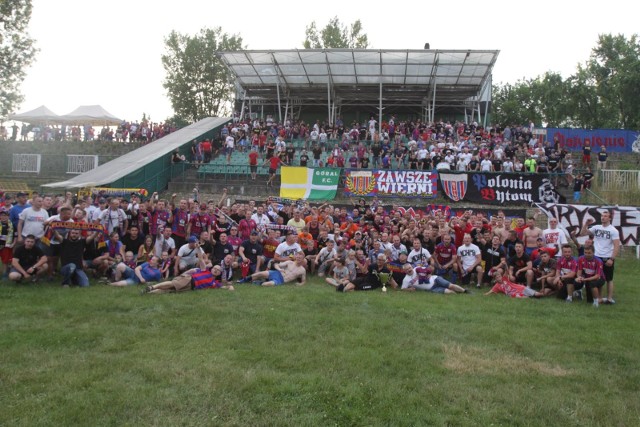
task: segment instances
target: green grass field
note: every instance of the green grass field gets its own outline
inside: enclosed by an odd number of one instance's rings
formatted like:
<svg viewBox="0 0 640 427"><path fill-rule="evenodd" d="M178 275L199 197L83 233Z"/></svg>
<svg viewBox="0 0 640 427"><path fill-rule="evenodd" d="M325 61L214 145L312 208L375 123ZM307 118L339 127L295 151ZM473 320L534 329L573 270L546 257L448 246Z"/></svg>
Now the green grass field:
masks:
<svg viewBox="0 0 640 427"><path fill-rule="evenodd" d="M287 286L269 289L239 284L235 292L221 290L165 295L139 295L140 288L119 289L97 285L87 289L63 289L52 284L24 285L0 284L1 329L0 342L0 426L62 425L299 425L603 425L640 426L640 366L638 262L627 258L617 265L617 305L594 308L585 302L569 304L556 300L515 300L504 296L462 295L443 296L428 293L372 292L341 294L315 280L303 287Z"/></svg>

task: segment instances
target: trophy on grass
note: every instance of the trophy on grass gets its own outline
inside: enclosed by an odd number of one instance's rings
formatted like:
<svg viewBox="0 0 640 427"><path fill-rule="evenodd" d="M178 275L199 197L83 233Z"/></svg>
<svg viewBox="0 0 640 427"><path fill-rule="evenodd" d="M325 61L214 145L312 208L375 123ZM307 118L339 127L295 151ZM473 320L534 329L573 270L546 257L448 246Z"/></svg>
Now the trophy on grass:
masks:
<svg viewBox="0 0 640 427"><path fill-rule="evenodd" d="M387 292L386 284L390 281L392 277L391 273L386 273L377 272L373 273L375 274L382 285L382 292Z"/></svg>

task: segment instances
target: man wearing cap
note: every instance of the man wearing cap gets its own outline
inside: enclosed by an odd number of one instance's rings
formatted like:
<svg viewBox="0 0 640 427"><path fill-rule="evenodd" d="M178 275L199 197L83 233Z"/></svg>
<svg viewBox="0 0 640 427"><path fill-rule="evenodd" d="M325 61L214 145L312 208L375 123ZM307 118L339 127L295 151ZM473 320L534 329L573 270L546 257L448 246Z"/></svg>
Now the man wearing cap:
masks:
<svg viewBox="0 0 640 427"><path fill-rule="evenodd" d="M107 200L103 197L102 197L98 199L98 206L91 212L91 216L88 217L87 220L92 223L96 224L100 222L100 219L102 215L108 208L107 204Z"/></svg>
<svg viewBox="0 0 640 427"><path fill-rule="evenodd" d="M181 273L197 266L202 258L203 254L203 250L200 247L198 238L195 236L190 236L187 243L180 247L174 261L174 276L177 276Z"/></svg>
<svg viewBox="0 0 640 427"><path fill-rule="evenodd" d="M27 202L27 193L23 192L18 192L16 196L17 203L10 208L9 214L9 218L12 223L14 231L18 228L19 217L23 210L24 210L32 205Z"/></svg>

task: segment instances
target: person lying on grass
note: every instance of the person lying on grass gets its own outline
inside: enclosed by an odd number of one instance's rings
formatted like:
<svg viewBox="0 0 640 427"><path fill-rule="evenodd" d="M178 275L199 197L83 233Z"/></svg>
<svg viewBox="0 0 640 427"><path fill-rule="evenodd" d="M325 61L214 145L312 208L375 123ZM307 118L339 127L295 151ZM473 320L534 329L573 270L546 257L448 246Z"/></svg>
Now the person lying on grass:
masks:
<svg viewBox="0 0 640 427"><path fill-rule="evenodd" d="M209 271L206 267L204 260L201 260L199 268L192 268L175 277L171 280L156 284L147 286L143 289L142 294L151 294L174 293L191 290L212 289L222 288L234 291L233 285L224 285L220 278L222 274L222 270L219 265L215 265Z"/></svg>
<svg viewBox="0 0 640 427"><path fill-rule="evenodd" d="M484 294L485 295L503 293L511 297L516 298L536 297L538 298L543 296L542 292L537 292L530 288L510 281L504 274L503 269L499 268L493 272L494 285L490 291Z"/></svg>
<svg viewBox="0 0 640 427"><path fill-rule="evenodd" d="M109 283L105 277L104 279L107 282L102 282L111 286L121 287L154 281L158 281L161 280L161 272L159 268L159 259L157 256L153 256L150 261L142 264L134 269L130 268L126 264L122 262L117 265L115 269L115 282Z"/></svg>
<svg viewBox="0 0 640 427"><path fill-rule="evenodd" d="M304 252L300 251L295 254L294 260L283 261L274 265L275 270L269 270L255 273L239 282L243 283L253 281L266 280L260 285L265 286L277 286L298 280L298 286L304 285L306 281L306 265L307 265Z"/></svg>
<svg viewBox="0 0 640 427"><path fill-rule="evenodd" d="M408 291L422 290L445 294L464 293L468 293L468 291L460 286L451 283L442 277L433 274L433 269L429 266L423 267L421 266L414 269L410 263L403 264L403 271L405 275L402 283L401 290Z"/></svg>

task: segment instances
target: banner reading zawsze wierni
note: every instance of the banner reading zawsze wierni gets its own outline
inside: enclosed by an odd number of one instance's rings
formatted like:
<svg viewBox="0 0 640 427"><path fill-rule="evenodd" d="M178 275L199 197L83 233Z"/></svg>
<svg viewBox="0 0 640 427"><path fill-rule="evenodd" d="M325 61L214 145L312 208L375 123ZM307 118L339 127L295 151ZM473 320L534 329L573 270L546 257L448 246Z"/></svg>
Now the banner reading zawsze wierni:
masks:
<svg viewBox="0 0 640 427"><path fill-rule="evenodd" d="M354 169L350 170L345 170L345 194L349 196L402 196L435 198L437 191L437 182L438 174L434 171L400 170L363 170Z"/></svg>
<svg viewBox="0 0 640 427"><path fill-rule="evenodd" d="M548 176L543 174L495 173L476 172L472 173L452 173L440 171L439 176L443 191L451 200L458 201L462 200L476 203L502 205L510 203L521 204L530 204L535 202L554 203L565 203L565 198L558 193Z"/></svg>

